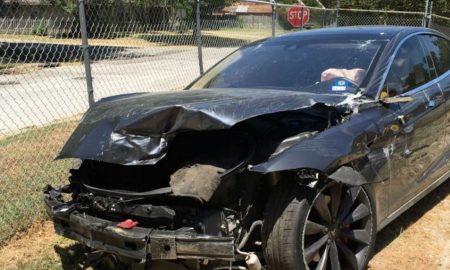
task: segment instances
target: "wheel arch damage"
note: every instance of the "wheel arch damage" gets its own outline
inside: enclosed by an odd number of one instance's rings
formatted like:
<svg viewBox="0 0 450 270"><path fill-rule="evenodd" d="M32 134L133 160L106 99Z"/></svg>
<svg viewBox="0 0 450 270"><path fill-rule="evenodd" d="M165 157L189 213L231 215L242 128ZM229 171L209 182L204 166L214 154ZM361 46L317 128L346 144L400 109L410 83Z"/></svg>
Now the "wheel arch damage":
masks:
<svg viewBox="0 0 450 270"><path fill-rule="evenodd" d="M335 181L351 185L362 185L381 182L389 179L390 171L380 172L379 168L389 162L389 155L384 148L376 149L370 149L373 143L382 136L385 131L385 126L380 127L377 121L380 118L379 111L375 109L363 114L356 114L352 115L352 121L343 123L325 130L312 137L299 142L265 162L258 164L249 166L249 170L264 174L283 171L306 169L312 169L322 174Z"/></svg>

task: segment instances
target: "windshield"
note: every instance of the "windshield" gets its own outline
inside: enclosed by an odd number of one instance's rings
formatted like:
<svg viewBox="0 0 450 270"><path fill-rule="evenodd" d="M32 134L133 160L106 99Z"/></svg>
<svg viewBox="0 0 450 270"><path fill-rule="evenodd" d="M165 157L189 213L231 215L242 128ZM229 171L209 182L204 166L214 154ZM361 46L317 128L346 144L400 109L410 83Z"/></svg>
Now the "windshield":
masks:
<svg viewBox="0 0 450 270"><path fill-rule="evenodd" d="M247 46L235 52L220 63L191 85L190 89L221 88L261 88L303 91L319 93L353 93L362 85L375 58L383 45L383 41L357 40L286 40L278 41L268 40Z"/></svg>

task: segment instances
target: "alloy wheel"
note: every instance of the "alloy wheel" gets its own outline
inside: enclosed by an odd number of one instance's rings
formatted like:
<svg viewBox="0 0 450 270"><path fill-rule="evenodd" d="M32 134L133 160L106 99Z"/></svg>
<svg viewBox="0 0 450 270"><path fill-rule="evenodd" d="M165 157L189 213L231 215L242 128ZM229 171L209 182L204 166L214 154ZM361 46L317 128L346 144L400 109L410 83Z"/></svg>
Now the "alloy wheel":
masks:
<svg viewBox="0 0 450 270"><path fill-rule="evenodd" d="M347 269L362 269L368 259L371 244L374 240L373 223L373 215L369 197L364 189L360 186L347 186L340 183L332 182L324 187L314 199L310 208L304 228L303 239L303 250L304 260L309 269L323 270L328 269L334 270Z"/></svg>

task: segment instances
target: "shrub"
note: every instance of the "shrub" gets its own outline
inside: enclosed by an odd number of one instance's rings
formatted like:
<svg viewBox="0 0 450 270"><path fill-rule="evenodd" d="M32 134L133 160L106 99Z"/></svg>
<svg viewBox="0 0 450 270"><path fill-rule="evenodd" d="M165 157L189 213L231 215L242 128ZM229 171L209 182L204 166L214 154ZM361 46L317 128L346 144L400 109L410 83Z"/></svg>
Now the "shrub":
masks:
<svg viewBox="0 0 450 270"><path fill-rule="evenodd" d="M277 16L277 20L279 25L285 30L292 30L293 28L293 27L289 22L287 18L288 18L288 9L286 8L279 8L276 10Z"/></svg>
<svg viewBox="0 0 450 270"><path fill-rule="evenodd" d="M47 36L48 34L48 27L44 25L40 24L39 25L35 25L32 30L32 34L34 35L43 36Z"/></svg>

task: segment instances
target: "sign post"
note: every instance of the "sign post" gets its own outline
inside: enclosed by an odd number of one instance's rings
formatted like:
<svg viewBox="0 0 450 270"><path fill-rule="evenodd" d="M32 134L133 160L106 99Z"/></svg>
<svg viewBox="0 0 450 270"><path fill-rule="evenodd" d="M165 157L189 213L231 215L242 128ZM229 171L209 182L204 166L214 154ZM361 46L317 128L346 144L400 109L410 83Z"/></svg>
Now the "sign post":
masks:
<svg viewBox="0 0 450 270"><path fill-rule="evenodd" d="M288 20L291 25L296 28L301 28L309 22L310 16L310 9L304 6L297 6L289 9L288 14Z"/></svg>

